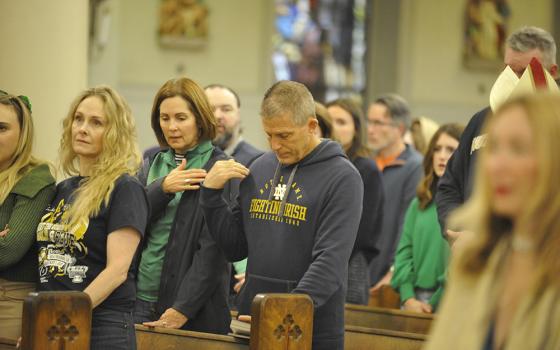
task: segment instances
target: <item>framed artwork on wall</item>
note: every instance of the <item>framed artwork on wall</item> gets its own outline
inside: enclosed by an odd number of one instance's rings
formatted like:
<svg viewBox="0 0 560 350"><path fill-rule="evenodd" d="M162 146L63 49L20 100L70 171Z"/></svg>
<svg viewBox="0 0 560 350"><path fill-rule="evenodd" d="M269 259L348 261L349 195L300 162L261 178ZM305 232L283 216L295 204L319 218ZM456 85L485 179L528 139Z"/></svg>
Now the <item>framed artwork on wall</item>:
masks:
<svg viewBox="0 0 560 350"><path fill-rule="evenodd" d="M161 0L160 6L159 17L158 39L161 46L171 48L196 48L206 45L208 34L208 17L209 13L208 8L203 0Z"/></svg>
<svg viewBox="0 0 560 350"><path fill-rule="evenodd" d="M508 24L511 13L510 7L507 0L466 0L465 15L464 46L464 63L466 67L471 69L494 70L502 69L503 65L504 45L508 34Z"/></svg>

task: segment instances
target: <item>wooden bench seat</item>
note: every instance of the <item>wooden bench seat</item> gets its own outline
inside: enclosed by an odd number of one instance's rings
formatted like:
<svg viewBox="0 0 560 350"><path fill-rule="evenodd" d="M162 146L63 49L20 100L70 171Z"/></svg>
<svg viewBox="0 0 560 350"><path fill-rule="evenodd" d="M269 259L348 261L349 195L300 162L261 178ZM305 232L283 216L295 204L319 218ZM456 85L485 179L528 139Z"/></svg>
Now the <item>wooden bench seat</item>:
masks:
<svg viewBox="0 0 560 350"><path fill-rule="evenodd" d="M17 340L13 339L6 338L0 337L0 350L15 350L16 348Z"/></svg>
<svg viewBox="0 0 560 350"><path fill-rule="evenodd" d="M348 350L403 350L419 350L421 349L426 338L426 335L403 332L353 326L346 325L345 330L345 349Z"/></svg>
<svg viewBox="0 0 560 350"><path fill-rule="evenodd" d="M347 325L364 327L369 328L383 329L420 334L428 334L432 322L435 317L431 314L425 314L393 309L347 304L345 307L345 324Z"/></svg>
<svg viewBox="0 0 560 350"><path fill-rule="evenodd" d="M358 305L352 304L345 304L345 324L348 325L370 328L383 329L406 332L421 334L428 334L434 317L434 314L424 314L396 309ZM238 311L231 311L232 319L236 319L238 315Z"/></svg>
<svg viewBox="0 0 560 350"><path fill-rule="evenodd" d="M137 350L175 349L198 349L202 350L206 349L225 350L242 350L249 349L249 344L248 340L239 339L232 336L214 334L162 328L153 328L140 325L136 325Z"/></svg>
<svg viewBox="0 0 560 350"><path fill-rule="evenodd" d="M137 324L136 329L138 350L146 350L163 349L170 350L174 349L189 350L248 350L250 347L248 340L236 338L237 337L179 330L156 328L149 328ZM381 350L420 350L426 337L426 335L403 332L354 326L346 326L345 335L345 350L352 350L370 349Z"/></svg>

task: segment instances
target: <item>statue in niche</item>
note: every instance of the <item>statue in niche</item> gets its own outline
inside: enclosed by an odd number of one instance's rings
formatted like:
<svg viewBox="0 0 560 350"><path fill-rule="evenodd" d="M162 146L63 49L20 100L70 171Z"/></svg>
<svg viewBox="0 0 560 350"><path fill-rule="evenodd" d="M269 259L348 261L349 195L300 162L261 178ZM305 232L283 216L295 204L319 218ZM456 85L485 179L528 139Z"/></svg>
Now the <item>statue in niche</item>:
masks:
<svg viewBox="0 0 560 350"><path fill-rule="evenodd" d="M161 44L166 47L195 47L205 43L208 33L208 7L200 0L162 0L160 8L159 36Z"/></svg>
<svg viewBox="0 0 560 350"><path fill-rule="evenodd" d="M464 53L466 66L470 68L484 68L497 69L501 67L505 40L507 36L507 26L508 20L511 15L510 8L507 0L467 0L465 19L465 51Z"/></svg>

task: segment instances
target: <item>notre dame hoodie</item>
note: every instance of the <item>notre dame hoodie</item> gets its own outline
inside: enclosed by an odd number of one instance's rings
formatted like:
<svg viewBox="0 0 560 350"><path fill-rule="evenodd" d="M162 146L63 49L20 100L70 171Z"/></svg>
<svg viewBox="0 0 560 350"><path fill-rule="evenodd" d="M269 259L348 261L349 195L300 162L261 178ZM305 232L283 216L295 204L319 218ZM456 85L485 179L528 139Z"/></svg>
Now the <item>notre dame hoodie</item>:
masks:
<svg viewBox="0 0 560 350"><path fill-rule="evenodd" d="M338 143L324 139L313 151L296 164L284 166L279 163L274 153L270 152L262 156L251 165L250 175L242 181L237 206L231 209L221 197L221 190L214 190L202 187L200 201L210 232L231 262L248 257L246 280L239 297L239 310L241 314L249 314L252 300L257 293L305 293L311 297L315 305L314 322L313 349L344 349L344 305L346 290L348 262L356 237L362 210L363 184L359 173L346 157Z"/></svg>

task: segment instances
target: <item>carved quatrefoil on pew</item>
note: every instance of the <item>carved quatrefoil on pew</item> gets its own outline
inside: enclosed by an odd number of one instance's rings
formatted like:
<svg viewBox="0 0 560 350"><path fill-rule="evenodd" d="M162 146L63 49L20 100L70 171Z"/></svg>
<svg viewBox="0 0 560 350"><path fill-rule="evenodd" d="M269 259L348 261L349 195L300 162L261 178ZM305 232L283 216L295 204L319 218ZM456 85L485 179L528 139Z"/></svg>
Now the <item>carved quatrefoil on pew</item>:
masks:
<svg viewBox="0 0 560 350"><path fill-rule="evenodd" d="M78 329L74 325L70 324L70 320L64 313L58 318L56 326L52 326L48 329L47 334L49 341L59 341L59 349L65 349L66 340L72 342L76 339L79 334Z"/></svg>
<svg viewBox="0 0 560 350"><path fill-rule="evenodd" d="M303 333L300 326L296 324L291 314L287 314L283 320L283 324L277 326L275 330L274 329L274 334L279 341L283 339L286 336L291 339L297 341L301 338L302 333Z"/></svg>

